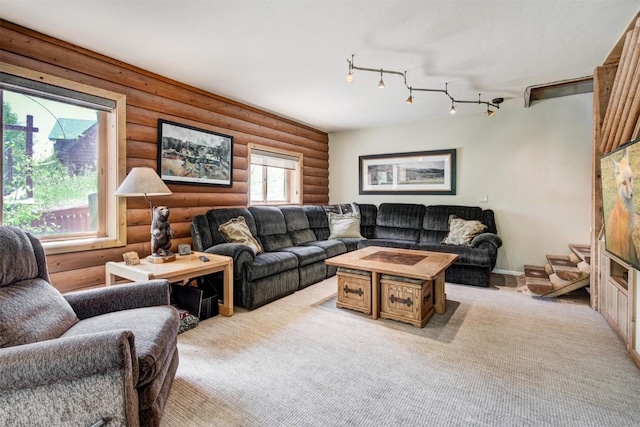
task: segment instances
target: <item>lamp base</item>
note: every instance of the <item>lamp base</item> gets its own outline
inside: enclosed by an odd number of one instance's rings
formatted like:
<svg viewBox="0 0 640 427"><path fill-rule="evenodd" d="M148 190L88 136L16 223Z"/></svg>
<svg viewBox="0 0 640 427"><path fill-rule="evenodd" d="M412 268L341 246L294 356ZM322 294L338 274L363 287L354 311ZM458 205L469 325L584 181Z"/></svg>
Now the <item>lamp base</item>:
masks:
<svg viewBox="0 0 640 427"><path fill-rule="evenodd" d="M157 264L158 264L175 261L176 260L176 256L175 254L171 254L166 256L156 255L151 255L147 256L146 260L152 263Z"/></svg>

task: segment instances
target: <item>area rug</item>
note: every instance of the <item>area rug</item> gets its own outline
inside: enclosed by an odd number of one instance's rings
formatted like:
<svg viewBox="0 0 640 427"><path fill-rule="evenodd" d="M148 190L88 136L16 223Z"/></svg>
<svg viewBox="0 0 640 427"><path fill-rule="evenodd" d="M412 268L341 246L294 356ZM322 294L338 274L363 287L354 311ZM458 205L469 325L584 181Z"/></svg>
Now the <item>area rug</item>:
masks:
<svg viewBox="0 0 640 427"><path fill-rule="evenodd" d="M447 315L434 315L423 329L393 321L369 319L355 312L335 308L333 301L338 283L332 278L252 311L237 309L232 317L217 316L200 322L199 326L178 336L180 363L160 426L167 427L218 426L264 427L269 426L572 426L637 426L640 419L640 374L622 344L601 316L584 303L559 304L555 301L536 299L518 292L516 286L484 288L446 284L448 300Z"/></svg>

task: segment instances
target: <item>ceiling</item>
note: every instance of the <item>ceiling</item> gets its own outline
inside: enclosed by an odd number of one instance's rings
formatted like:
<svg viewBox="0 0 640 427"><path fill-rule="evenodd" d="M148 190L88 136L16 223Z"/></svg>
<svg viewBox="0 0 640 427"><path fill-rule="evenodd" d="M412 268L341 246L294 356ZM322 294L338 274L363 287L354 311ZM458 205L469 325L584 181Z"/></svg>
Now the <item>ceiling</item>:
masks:
<svg viewBox="0 0 640 427"><path fill-rule="evenodd" d="M590 1L396 1L302 0L281 1L153 0L58 0L52 1L0 0L0 17L26 27L193 86L266 110L328 132L401 124L447 116L452 102L442 93L414 92L414 104L404 103L409 94L400 76L385 76L386 90L376 89L380 74L355 71L353 84L345 83L349 59L355 53L355 66L406 71L409 86L442 89L446 82L453 98L476 101L480 92L483 100L505 97L501 109L524 108L523 94L527 86L592 75L594 68L602 63L640 8L640 0ZM457 106L458 114L486 114L486 106L467 104Z"/></svg>

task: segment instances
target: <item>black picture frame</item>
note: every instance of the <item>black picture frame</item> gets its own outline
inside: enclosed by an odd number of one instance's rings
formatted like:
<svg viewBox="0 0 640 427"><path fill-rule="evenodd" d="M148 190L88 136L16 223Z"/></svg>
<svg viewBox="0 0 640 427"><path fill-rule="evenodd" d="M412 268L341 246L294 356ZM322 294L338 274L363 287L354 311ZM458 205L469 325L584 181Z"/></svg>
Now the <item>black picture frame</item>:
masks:
<svg viewBox="0 0 640 427"><path fill-rule="evenodd" d="M158 124L158 154L157 165L158 173L163 180L171 183L184 184L209 185L223 187L231 187L233 183L233 136L231 136L178 123L159 119Z"/></svg>
<svg viewBox="0 0 640 427"><path fill-rule="evenodd" d="M359 156L359 194L378 194L382 195L399 194L428 195L456 195L456 149L442 150L398 153Z"/></svg>

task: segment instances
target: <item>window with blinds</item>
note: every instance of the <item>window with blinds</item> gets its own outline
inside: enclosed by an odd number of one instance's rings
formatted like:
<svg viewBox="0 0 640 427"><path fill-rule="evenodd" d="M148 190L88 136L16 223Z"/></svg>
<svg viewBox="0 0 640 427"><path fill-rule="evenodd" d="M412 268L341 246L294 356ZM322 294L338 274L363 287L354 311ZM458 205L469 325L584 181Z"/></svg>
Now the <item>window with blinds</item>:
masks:
<svg viewBox="0 0 640 427"><path fill-rule="evenodd" d="M123 114L117 114L126 104L124 95L118 94L18 67L0 63L0 97L2 112L2 135L0 147L3 153L0 210L0 224L17 226L38 236L50 253L64 252L89 247L93 248L121 246L124 235L120 217L126 213L122 205L113 194L120 180L118 162L123 158L125 149L124 138L119 137L118 129L124 129Z"/></svg>
<svg viewBox="0 0 640 427"><path fill-rule="evenodd" d="M302 200L301 172L302 162L302 154L278 150L249 144L250 173L249 186L250 205L264 205L299 204Z"/></svg>

